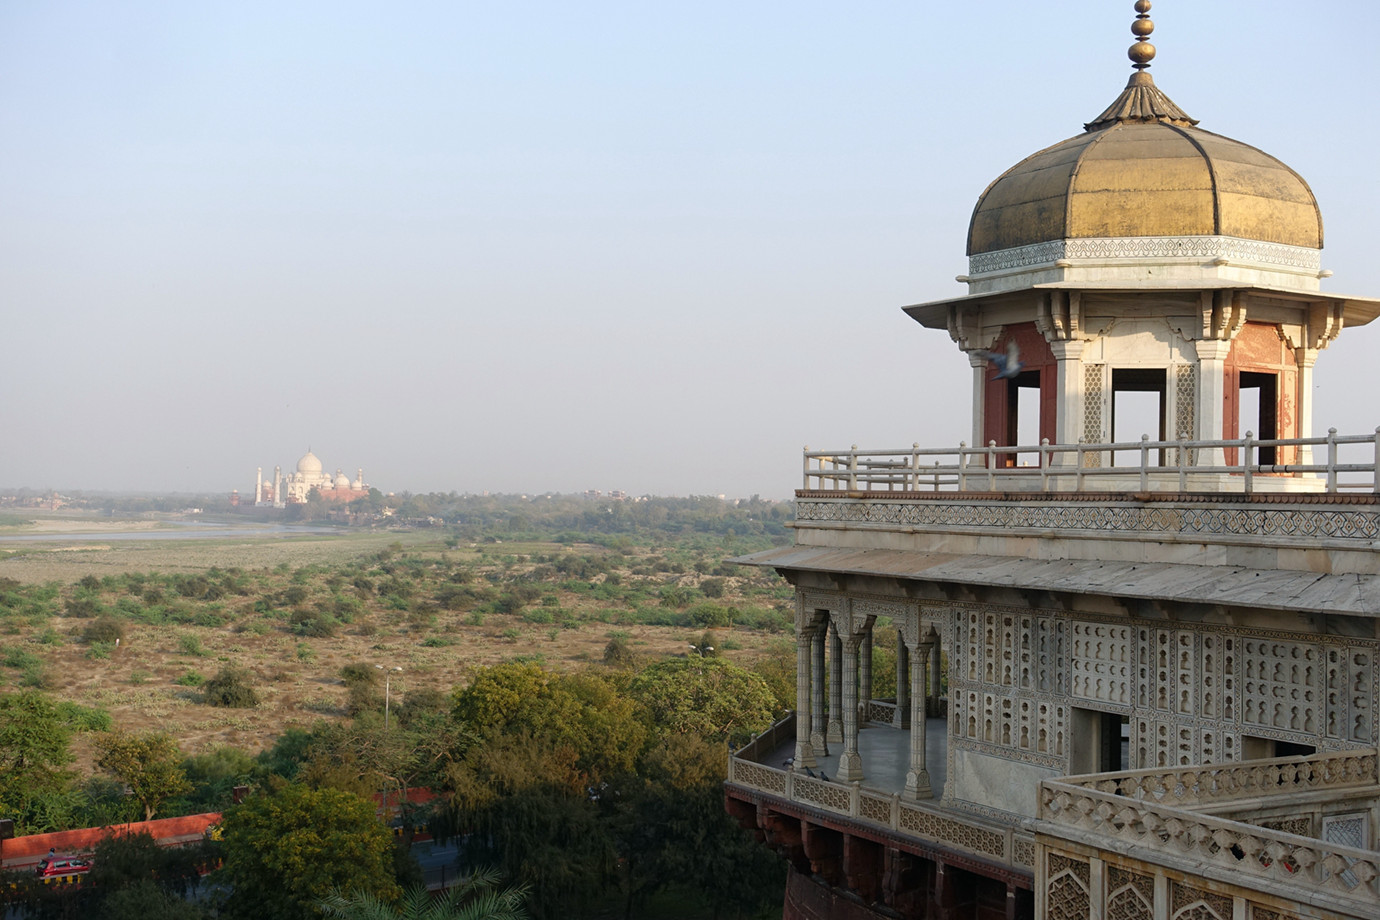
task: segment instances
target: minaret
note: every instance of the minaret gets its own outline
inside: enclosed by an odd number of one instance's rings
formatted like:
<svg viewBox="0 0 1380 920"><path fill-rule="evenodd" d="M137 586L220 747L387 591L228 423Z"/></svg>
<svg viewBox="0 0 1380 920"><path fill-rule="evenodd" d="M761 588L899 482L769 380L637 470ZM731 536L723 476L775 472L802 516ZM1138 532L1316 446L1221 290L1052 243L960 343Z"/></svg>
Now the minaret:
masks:
<svg viewBox="0 0 1380 920"><path fill-rule="evenodd" d="M254 504L257 506L263 504L263 472L261 466L257 468L257 477Z"/></svg>
<svg viewBox="0 0 1380 920"><path fill-rule="evenodd" d="M274 478L274 507L280 508L285 507L285 502L282 493L282 478L281 465L275 465Z"/></svg>

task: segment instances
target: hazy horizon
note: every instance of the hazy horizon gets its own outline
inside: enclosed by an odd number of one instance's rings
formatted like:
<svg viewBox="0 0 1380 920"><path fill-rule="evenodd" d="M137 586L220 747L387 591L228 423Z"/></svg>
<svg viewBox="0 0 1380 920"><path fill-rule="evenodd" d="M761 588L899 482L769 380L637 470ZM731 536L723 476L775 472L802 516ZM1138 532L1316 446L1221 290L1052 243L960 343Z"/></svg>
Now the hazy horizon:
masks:
<svg viewBox="0 0 1380 920"><path fill-rule="evenodd" d="M952 446L968 436L969 365L945 333L919 328L899 307L960 294L968 216L986 185L1025 156L1078 133L1126 84L1133 3L1077 0L1054 9L1021 4L591 4L189 4L136 0L125 5L61 2L0 6L0 458L0 486L89 492L250 493L257 468L292 470L305 450L386 492L694 494L786 498L798 484L801 448ZM1155 3L1156 83L1204 127L1268 151L1304 176L1323 207L1328 292L1380 297L1377 129L1359 101L1377 73L1367 4ZM1379 422L1371 363L1380 327L1348 330L1317 360L1314 431L1371 432Z"/></svg>

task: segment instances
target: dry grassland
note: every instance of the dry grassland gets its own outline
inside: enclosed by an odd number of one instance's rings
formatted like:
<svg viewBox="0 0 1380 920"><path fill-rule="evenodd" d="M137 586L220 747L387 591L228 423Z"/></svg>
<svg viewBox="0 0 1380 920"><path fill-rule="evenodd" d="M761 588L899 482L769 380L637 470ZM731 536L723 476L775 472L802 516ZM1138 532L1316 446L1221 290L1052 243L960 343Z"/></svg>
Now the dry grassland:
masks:
<svg viewBox="0 0 1380 920"><path fill-rule="evenodd" d="M433 608L429 622L371 600L364 613L326 639L293 635L284 620L271 621L253 607L257 599L291 584L291 572L310 565L338 569L347 579L375 564L364 562L389 546L400 546L400 554L424 554L451 561L473 560L481 577L493 557L472 546L446 547L434 533L352 532L328 535L152 541L125 540L99 542L0 544L0 577L31 584L59 583L70 586L86 575L204 573L213 568L242 570L255 589L250 596L228 595L216 602L229 622L215 627L130 624L128 634L106 658L93 658L80 636L91 620L53 615L45 623L0 620L0 649L19 645L43 658L53 695L110 711L117 726L136 731L165 730L175 734L185 753L227 743L254 753L291 726L345 718L346 689L339 676L342 665L359 662L402 668L392 685L394 703L411 690L426 689L449 692L477 667L520 655L538 656L549 667L567 669L598 663L612 635L622 635L637 654L647 656L682 654L705 633L693 627L639 625L620 620L618 605L552 586L543 590L556 594L564 625L531 623L522 616ZM201 702L200 691L174 683L192 671L209 678L227 662L247 667L255 676L263 703L251 710L213 708ZM780 653L783 636L736 628L717 634L716 643L730 646L729 656L745 663L772 649ZM667 584L696 585L696 574L623 575L624 585L647 579L654 591ZM527 552L604 552L598 548L539 544L501 547L505 555ZM744 579L729 577L721 604L740 603ZM0 692L17 689L18 675L0 667ZM323 575L316 574L307 585L319 597ZM88 522L64 522L69 527L90 527ZM0 527L0 535L18 532L14 527ZM127 533L129 522L113 522Z"/></svg>

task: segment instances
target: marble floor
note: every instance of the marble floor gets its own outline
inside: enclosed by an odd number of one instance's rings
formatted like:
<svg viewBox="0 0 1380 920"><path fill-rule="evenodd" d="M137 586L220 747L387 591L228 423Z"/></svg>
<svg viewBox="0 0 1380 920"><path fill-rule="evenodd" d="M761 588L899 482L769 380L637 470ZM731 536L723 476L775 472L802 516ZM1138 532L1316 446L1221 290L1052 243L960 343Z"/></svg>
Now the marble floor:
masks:
<svg viewBox="0 0 1380 920"><path fill-rule="evenodd" d="M862 787L891 794L904 790L910 755L910 731L874 723L867 723L860 727L858 743L864 777L861 782ZM947 773L947 721L942 718L929 718L926 723L926 764L935 800L941 796ZM831 780L835 777L842 744L829 744L830 753L823 757L816 751L817 766L812 771ZM762 761L767 766L781 768L793 757L795 744L793 740L781 746Z"/></svg>

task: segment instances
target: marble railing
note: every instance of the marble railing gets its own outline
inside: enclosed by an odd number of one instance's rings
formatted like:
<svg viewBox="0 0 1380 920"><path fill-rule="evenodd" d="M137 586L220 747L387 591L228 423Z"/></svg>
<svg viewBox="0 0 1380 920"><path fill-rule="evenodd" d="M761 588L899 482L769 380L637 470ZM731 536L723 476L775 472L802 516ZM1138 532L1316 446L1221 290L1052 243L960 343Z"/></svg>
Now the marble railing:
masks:
<svg viewBox="0 0 1380 920"><path fill-rule="evenodd" d="M1315 893L1366 917L1380 900L1380 853L1364 850L1193 811L1190 807L1245 798L1284 796L1315 790L1375 787L1375 752L1352 755L1325 755L1311 760L1290 758L1273 761L1178 770L1148 771L1041 782L1038 813L1040 833L1123 854L1133 851L1140 860L1191 875L1230 880L1249 876L1247 884L1272 883L1287 897L1306 903Z"/></svg>
<svg viewBox="0 0 1380 920"><path fill-rule="evenodd" d="M1304 888L1313 888L1373 909L1380 894L1380 854L1220 818L1160 804L1046 779L1041 785L1039 819L1061 827L1049 830L1056 836L1071 836L1057 831L1064 828L1080 830L1086 834L1074 834L1075 841L1123 853L1127 847L1140 847L1140 858L1201 877L1207 867L1273 882L1304 896Z"/></svg>
<svg viewBox="0 0 1380 920"><path fill-rule="evenodd" d="M1316 490L1334 493L1346 489L1380 493L1380 431L1359 435L1340 435L1332 428L1325 437L1257 439L1248 431L1244 438L1220 440L1149 440L1095 444L1051 444L1000 446L994 441L985 446L936 448L859 449L804 451L803 490L936 492L943 491L1186 491L1201 488L1203 475L1216 477L1216 490L1252 493L1259 484L1267 491L1271 476L1313 480Z"/></svg>
<svg viewBox="0 0 1380 920"><path fill-rule="evenodd" d="M1131 771L1066 778L1060 784L1179 807L1202 807L1235 799L1297 794L1301 792L1336 790L1380 785L1380 758L1375 751L1335 753L1195 767Z"/></svg>
<svg viewBox="0 0 1380 920"><path fill-rule="evenodd" d="M897 704L889 701L875 700L870 700L865 703L864 721L886 724L892 724L895 720Z"/></svg>
<svg viewBox="0 0 1380 920"><path fill-rule="evenodd" d="M918 838L924 845L963 852L1028 871L1034 867L1034 836L1022 830L923 802L905 802L900 795L863 789L859 784L843 784L771 767L734 755L729 760L729 783L769 794L800 805L874 823L907 836Z"/></svg>
<svg viewBox="0 0 1380 920"><path fill-rule="evenodd" d="M763 760L789 741L794 740L796 729L796 719L794 711L789 711L785 716L763 732L757 735L734 755L735 757L754 762Z"/></svg>

